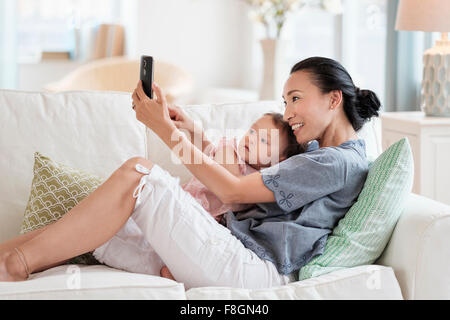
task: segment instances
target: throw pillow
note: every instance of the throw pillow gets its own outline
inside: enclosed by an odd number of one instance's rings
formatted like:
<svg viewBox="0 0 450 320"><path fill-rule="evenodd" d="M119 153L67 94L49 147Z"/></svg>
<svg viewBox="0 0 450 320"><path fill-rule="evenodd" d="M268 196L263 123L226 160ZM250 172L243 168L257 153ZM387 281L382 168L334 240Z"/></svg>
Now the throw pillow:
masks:
<svg viewBox="0 0 450 320"><path fill-rule="evenodd" d="M404 208L406 200L411 191L413 180L413 159L411 149L407 138L403 138L388 148L369 166L368 176L357 200L338 224L328 238L323 254L315 257L299 270L299 281L341 269L361 265L372 264L380 256L388 242L395 226Z"/></svg>
<svg viewBox="0 0 450 320"><path fill-rule="evenodd" d="M26 233L52 223L59 219L98 187L104 180L104 179L94 175L56 162L38 152L34 153L34 175L31 187L31 191L25 211L24 217L20 233ZM70 260L68 263L85 264L99 264L91 253L86 253Z"/></svg>

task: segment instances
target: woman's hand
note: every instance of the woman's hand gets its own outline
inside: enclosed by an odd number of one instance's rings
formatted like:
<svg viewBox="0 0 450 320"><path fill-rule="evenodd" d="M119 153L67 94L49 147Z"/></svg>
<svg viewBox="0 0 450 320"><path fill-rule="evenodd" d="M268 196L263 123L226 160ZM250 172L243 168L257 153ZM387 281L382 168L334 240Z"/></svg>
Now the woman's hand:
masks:
<svg viewBox="0 0 450 320"><path fill-rule="evenodd" d="M132 94L132 98L137 120L138 120L159 135L163 134L164 129L168 129L174 126L170 117L167 102L164 94L159 86L155 83L152 84L152 89L157 99L150 99L144 92L141 81L139 81L137 87Z"/></svg>

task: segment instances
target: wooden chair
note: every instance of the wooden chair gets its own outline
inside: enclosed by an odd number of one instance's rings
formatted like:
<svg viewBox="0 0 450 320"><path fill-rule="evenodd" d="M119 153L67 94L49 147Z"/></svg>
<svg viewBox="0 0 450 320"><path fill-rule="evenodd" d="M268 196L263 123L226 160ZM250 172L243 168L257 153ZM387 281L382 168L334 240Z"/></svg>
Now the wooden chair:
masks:
<svg viewBox="0 0 450 320"><path fill-rule="evenodd" d="M107 91L115 91L132 92L135 88L139 79L139 73L140 61L123 57L112 57L110 58L100 59L89 62L76 69L60 80L46 85L44 89L49 92L82 90ZM179 98L190 93L193 87L193 81L192 77L188 72L181 68L172 64L154 58L154 81L159 84L166 94L166 98L169 103L174 103Z"/></svg>

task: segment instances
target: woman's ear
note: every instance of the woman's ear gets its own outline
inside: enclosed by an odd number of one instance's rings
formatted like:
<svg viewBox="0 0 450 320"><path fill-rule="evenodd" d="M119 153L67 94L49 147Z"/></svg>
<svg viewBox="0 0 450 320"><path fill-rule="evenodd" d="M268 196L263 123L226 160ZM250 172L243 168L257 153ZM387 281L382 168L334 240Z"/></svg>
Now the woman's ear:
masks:
<svg viewBox="0 0 450 320"><path fill-rule="evenodd" d="M340 90L332 90L330 93L330 104L329 108L332 110L336 109L341 103L343 97L342 95L342 91Z"/></svg>

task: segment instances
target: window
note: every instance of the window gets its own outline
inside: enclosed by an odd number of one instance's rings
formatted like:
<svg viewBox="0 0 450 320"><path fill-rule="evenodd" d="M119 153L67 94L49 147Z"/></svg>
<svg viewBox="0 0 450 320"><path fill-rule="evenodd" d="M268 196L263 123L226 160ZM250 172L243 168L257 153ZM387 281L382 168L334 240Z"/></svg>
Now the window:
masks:
<svg viewBox="0 0 450 320"><path fill-rule="evenodd" d="M73 53L79 40L77 32L81 27L92 26L106 22L114 22L117 18L119 14L119 10L120 0L18 0L17 15L18 31L18 44L19 60L39 60L42 51L67 51Z"/></svg>
<svg viewBox="0 0 450 320"><path fill-rule="evenodd" d="M369 89L375 92L383 105L385 97L385 64L387 28L387 0L342 0L343 8L343 13L338 15L316 8L307 8L291 14L282 32L282 38L289 39L289 47L284 58L285 65L290 67L299 61L312 56L323 56L337 60L344 66L352 77L356 86ZM283 65L283 76L279 75L279 79L283 79L289 73Z"/></svg>
<svg viewBox="0 0 450 320"><path fill-rule="evenodd" d="M355 49L350 61L343 59L344 63L349 65L350 69L349 72L354 78L355 84L360 87L369 89L375 92L384 106L385 98L385 78L386 70L385 65L386 61L387 27L387 0L371 0L351 1L346 2L352 2L358 6L355 9L356 15L349 18L355 20L356 29L354 28L355 35L351 47ZM345 37L343 39L343 45L347 45Z"/></svg>

